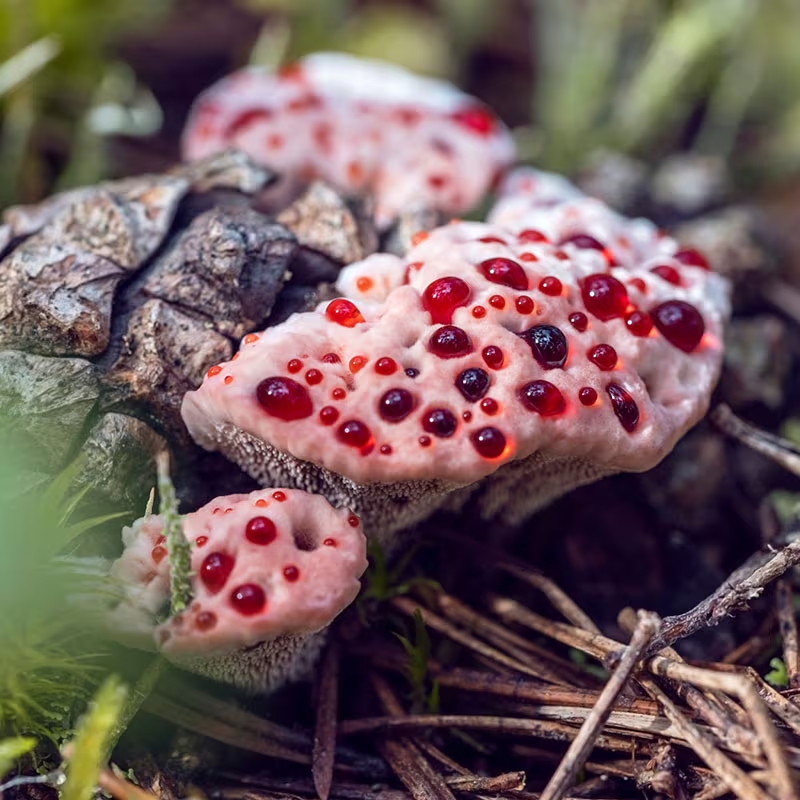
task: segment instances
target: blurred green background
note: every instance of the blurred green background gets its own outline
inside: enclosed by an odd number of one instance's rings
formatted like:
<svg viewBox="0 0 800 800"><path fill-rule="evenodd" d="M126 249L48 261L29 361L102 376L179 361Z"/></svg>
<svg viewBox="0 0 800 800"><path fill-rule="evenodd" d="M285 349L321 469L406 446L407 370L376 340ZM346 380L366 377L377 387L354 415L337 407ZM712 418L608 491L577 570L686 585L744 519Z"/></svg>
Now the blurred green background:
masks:
<svg viewBox="0 0 800 800"><path fill-rule="evenodd" d="M791 0L0 0L0 205L38 199L57 188L160 167L177 157L180 129L193 96L226 72L248 62L278 64L323 47L394 60L422 72L449 78L493 105L517 133L523 159L566 172L576 172L597 147L615 149L654 163L674 150L719 155L730 161L742 186L786 180L800 168L800 49L796 45L800 5Z"/></svg>

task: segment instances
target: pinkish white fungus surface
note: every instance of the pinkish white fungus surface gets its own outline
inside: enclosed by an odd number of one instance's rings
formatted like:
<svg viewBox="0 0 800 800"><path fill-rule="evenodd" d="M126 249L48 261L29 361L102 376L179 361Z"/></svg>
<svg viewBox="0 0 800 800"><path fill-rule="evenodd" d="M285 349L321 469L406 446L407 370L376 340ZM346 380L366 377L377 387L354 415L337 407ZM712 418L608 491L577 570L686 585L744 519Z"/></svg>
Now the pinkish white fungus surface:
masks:
<svg viewBox="0 0 800 800"><path fill-rule="evenodd" d="M496 178L515 159L514 145L508 130L488 107L445 82L418 76L394 65L336 53L320 53L309 56L277 74L251 68L234 73L205 91L195 103L183 137L183 156L192 161L235 146L283 175L307 181L319 178L350 194L371 193L375 199L375 217L379 227L387 227L400 213L428 207L451 215L467 211L479 202Z"/></svg>
<svg viewBox="0 0 800 800"><path fill-rule="evenodd" d="M346 510L336 510L323 498L295 490L271 488L249 494L220 497L182 518L184 535L194 544L192 559L193 600L189 608L156 626L156 618L169 601L169 565L160 516L148 516L123 531L124 553L112 566L111 576L122 589L124 598L110 614L109 622L125 641L142 646L148 637L167 658L193 670L247 688L271 688L302 673L311 663L322 640L316 635L355 599L360 587L359 579L367 565L365 540L358 517Z"/></svg>
<svg viewBox="0 0 800 800"><path fill-rule="evenodd" d="M405 259L375 256L344 270L342 283L350 295L245 339L235 359L211 368L201 387L184 398L183 415L192 436L206 448L221 450L264 483L278 480L326 494L334 503L350 505L362 515L367 532L383 538L431 513L455 488L484 486L481 513L516 520L577 485L620 470L639 471L652 468L705 412L721 366L723 323L728 313L727 284L708 270L700 253L685 250L646 220L629 220L553 176L530 172L512 178L489 223L455 222L419 237ZM388 270L390 291L377 290Z"/></svg>

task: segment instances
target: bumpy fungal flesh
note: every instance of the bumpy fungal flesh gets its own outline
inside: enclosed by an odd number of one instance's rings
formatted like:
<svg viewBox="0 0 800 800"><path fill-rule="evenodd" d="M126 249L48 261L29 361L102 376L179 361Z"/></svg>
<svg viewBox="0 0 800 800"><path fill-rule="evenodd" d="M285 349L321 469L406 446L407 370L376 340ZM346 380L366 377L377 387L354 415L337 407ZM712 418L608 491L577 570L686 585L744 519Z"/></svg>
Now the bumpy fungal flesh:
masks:
<svg viewBox="0 0 800 800"><path fill-rule="evenodd" d="M459 502L478 487L482 513L516 520L574 486L619 470L640 471L654 466L704 413L720 370L723 322L729 311L724 279L687 259L677 243L644 220L628 220L552 176L537 173L511 177L509 194L499 202L489 223L455 222L419 237L405 259L370 258L344 270L342 282L350 294L246 339L235 359L212 369L199 389L185 396L182 412L191 435L206 448L221 450L261 481L285 480L352 507L362 516L367 532L388 539L394 531L425 517L456 489ZM382 297L375 289L388 265L393 276L404 266L404 281Z"/></svg>
<svg viewBox="0 0 800 800"><path fill-rule="evenodd" d="M187 610L156 624L157 617L169 603L169 559L160 516L145 517L123 532L125 551L112 567L111 574L123 597L107 619L116 635L135 646L156 646L169 660L202 674L250 689L274 688L289 679L301 676L313 662L322 639L318 634L354 600L360 588L359 578L367 567L365 541L359 518L346 509L335 510L324 498L295 490L270 488L248 494L219 497L182 519L184 535L193 543L192 566L193 601Z"/></svg>
<svg viewBox="0 0 800 800"><path fill-rule="evenodd" d="M432 208L450 214L464 212L478 203L498 174L514 160L514 146L509 132L489 108L445 82L416 76L396 66L337 53L317 53L276 74L254 69L242 70L215 84L197 99L184 133L183 150L185 158L194 160L234 146L289 178L324 180L351 194L369 193L375 196L377 223L383 228L401 213L417 208Z"/></svg>

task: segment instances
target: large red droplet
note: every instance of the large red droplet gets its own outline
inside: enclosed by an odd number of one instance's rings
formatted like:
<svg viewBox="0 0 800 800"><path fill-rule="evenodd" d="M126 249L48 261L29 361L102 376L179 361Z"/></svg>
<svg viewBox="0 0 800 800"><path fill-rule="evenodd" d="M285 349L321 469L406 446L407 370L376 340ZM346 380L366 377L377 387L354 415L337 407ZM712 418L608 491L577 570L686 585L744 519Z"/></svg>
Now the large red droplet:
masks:
<svg viewBox="0 0 800 800"><path fill-rule="evenodd" d="M674 346L687 353L692 352L699 344L705 331L705 326L703 318L696 308L690 304L680 300L673 300L663 303L651 310L652 317L656 327L663 336Z"/></svg>
<svg viewBox="0 0 800 800"><path fill-rule="evenodd" d="M370 444L374 442L371 431L367 425L359 420L348 420L340 425L336 432L337 439L346 445L359 448L363 451L370 449Z"/></svg>
<svg viewBox="0 0 800 800"><path fill-rule="evenodd" d="M469 285L460 278L449 276L435 280L427 286L422 295L422 307L430 313L433 322L439 324L449 324L456 308L464 306L468 303L471 293Z"/></svg>
<svg viewBox="0 0 800 800"><path fill-rule="evenodd" d="M424 413L422 424L424 430L439 437L446 438L452 436L456 431L458 424L457 419L453 413L446 409L434 409Z"/></svg>
<svg viewBox="0 0 800 800"><path fill-rule="evenodd" d="M446 359L465 356L473 351L472 343L466 332L461 328L450 325L445 325L434 332L429 339L428 348L435 355L441 358Z"/></svg>
<svg viewBox="0 0 800 800"><path fill-rule="evenodd" d="M611 345L605 344L599 344L590 349L587 355L590 361L596 365L600 370L607 371L613 370L617 364L618 358L616 351Z"/></svg>
<svg viewBox="0 0 800 800"><path fill-rule="evenodd" d="M610 398L614 412L625 430L632 433L637 427L639 420L639 410L636 403L627 391L617 384L611 383L606 387L606 391Z"/></svg>
<svg viewBox="0 0 800 800"><path fill-rule="evenodd" d="M457 377L455 383L456 387L465 399L471 402L475 402L481 399L485 395L489 388L491 383L491 379L486 371L480 368L470 368L461 372Z"/></svg>
<svg viewBox="0 0 800 800"><path fill-rule="evenodd" d="M483 457L488 459L492 459L500 457L506 449L506 440L505 436L501 431L494 427L484 427L473 433L470 437L473 445L478 453Z"/></svg>
<svg viewBox="0 0 800 800"><path fill-rule="evenodd" d="M568 320L573 327L580 332L584 332L588 326L588 319L584 313L580 312L574 312L569 315Z"/></svg>
<svg viewBox="0 0 800 800"><path fill-rule="evenodd" d="M653 328L653 319L648 313L637 309L632 311L626 315L625 320L626 327L633 335L641 337L647 336Z"/></svg>
<svg viewBox="0 0 800 800"><path fill-rule="evenodd" d="M559 244L562 246L567 244L571 244L580 249L592 249L601 251L605 250L605 245L595 238L587 234L577 234L561 240Z"/></svg>
<svg viewBox="0 0 800 800"><path fill-rule="evenodd" d="M478 265L478 269L485 278L493 283L506 286L516 290L523 291L528 289L528 281L524 269L516 262L510 259L499 257L485 260Z"/></svg>
<svg viewBox="0 0 800 800"><path fill-rule="evenodd" d="M487 366L496 370L502 368L504 361L504 354L501 348L493 345L490 345L482 349L482 357Z"/></svg>
<svg viewBox="0 0 800 800"><path fill-rule="evenodd" d="M451 114L451 118L464 127L482 136L488 136L494 131L497 123L495 116L490 110L481 106L470 106L457 110Z"/></svg>
<svg viewBox="0 0 800 800"><path fill-rule="evenodd" d="M256 391L256 397L261 407L270 415L286 421L302 419L311 415L313 408L309 394L306 388L290 378L274 376L265 379L258 384Z"/></svg>
<svg viewBox="0 0 800 800"><path fill-rule="evenodd" d="M252 616L261 612L266 605L266 597L262 588L256 584L245 584L234 589L230 596L230 602L236 611L245 616Z"/></svg>
<svg viewBox="0 0 800 800"><path fill-rule="evenodd" d="M585 386L580 389L578 393L578 398L582 405L587 406L592 406L597 400L598 396L597 392L594 388Z"/></svg>
<svg viewBox="0 0 800 800"><path fill-rule="evenodd" d="M674 285L679 286L682 284L680 274L676 268L670 265L663 264L653 267L650 271L666 281Z"/></svg>
<svg viewBox="0 0 800 800"><path fill-rule="evenodd" d="M599 273L591 275L584 279L582 287L582 297L586 308L591 314L604 321L623 316L628 306L628 295L625 286L618 280L610 275Z"/></svg>
<svg viewBox="0 0 800 800"><path fill-rule="evenodd" d="M376 373L383 375L392 375L398 368L397 363L391 357L382 357L377 360L374 367Z"/></svg>
<svg viewBox="0 0 800 800"><path fill-rule="evenodd" d="M381 417L387 421L395 423L404 420L414 408L416 404L413 395L407 390L400 388L393 388L383 394L378 403L378 410Z"/></svg>
<svg viewBox="0 0 800 800"><path fill-rule="evenodd" d="M319 413L319 418L321 423L327 426L333 425L339 419L339 412L335 407L329 406L324 406Z"/></svg>
<svg viewBox="0 0 800 800"><path fill-rule="evenodd" d="M245 528L245 536L251 542L258 545L267 545L273 542L277 537L277 528L272 520L263 516L258 516L249 520Z"/></svg>
<svg viewBox="0 0 800 800"><path fill-rule="evenodd" d="M674 258L681 263L686 265L698 267L707 270L711 269L710 264L704 254L696 249L688 248L675 253Z"/></svg>
<svg viewBox="0 0 800 800"><path fill-rule="evenodd" d="M283 570L283 574L285 579L290 582L296 582L300 577L300 572L298 568L294 565L286 565Z"/></svg>
<svg viewBox="0 0 800 800"><path fill-rule="evenodd" d="M522 403L528 410L536 412L543 416L553 416L563 413L566 407L565 400L560 390L550 382L543 380L536 380L523 385L518 391L518 395Z"/></svg>
<svg viewBox="0 0 800 800"><path fill-rule="evenodd" d="M347 328L351 328L365 321L363 316L355 304L344 298L338 298L330 302L326 309L326 317L329 321L334 322Z"/></svg>
<svg viewBox="0 0 800 800"><path fill-rule="evenodd" d="M235 561L233 557L225 553L219 552L209 553L203 561L200 568L200 579L210 592L215 593L219 592L224 586L235 565Z"/></svg>
<svg viewBox="0 0 800 800"><path fill-rule="evenodd" d="M541 292L549 296L558 296L562 293L563 285L561 281L556 276L547 276L542 278L538 287Z"/></svg>
<svg viewBox="0 0 800 800"><path fill-rule="evenodd" d="M545 369L563 368L568 356L568 341L563 332L555 326L549 325L538 325L518 334L529 346L536 361Z"/></svg>

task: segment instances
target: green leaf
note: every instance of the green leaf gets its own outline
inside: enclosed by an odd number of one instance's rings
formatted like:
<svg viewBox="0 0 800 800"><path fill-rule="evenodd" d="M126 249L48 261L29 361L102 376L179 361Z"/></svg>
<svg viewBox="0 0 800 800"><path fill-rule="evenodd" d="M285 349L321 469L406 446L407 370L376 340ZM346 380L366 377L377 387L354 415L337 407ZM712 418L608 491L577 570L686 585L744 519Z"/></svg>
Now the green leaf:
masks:
<svg viewBox="0 0 800 800"><path fill-rule="evenodd" d="M28 737L16 737L0 740L0 779L13 768L17 760L33 749L36 744L36 739Z"/></svg>
<svg viewBox="0 0 800 800"><path fill-rule="evenodd" d="M788 671L785 663L782 659L775 657L770 660L769 664L772 669L765 676L765 680L773 686L777 688L787 688L789 685L789 680Z"/></svg>
<svg viewBox="0 0 800 800"><path fill-rule="evenodd" d="M120 719L127 695L127 690L118 677L112 675L102 685L90 703L89 710L80 722L72 744L67 769L67 777L61 796L62 800L89 800L93 797L99 773L104 764L108 761L111 741Z"/></svg>

